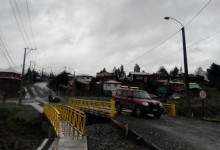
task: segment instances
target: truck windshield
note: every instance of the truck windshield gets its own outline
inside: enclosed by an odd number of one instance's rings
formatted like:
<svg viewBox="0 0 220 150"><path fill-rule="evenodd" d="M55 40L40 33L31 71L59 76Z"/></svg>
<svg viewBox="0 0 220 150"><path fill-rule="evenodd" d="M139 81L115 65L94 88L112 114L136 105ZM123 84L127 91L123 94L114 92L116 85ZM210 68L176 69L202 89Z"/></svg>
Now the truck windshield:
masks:
<svg viewBox="0 0 220 150"><path fill-rule="evenodd" d="M150 99L150 97L146 91L136 91L134 93L133 92L134 98L145 99Z"/></svg>

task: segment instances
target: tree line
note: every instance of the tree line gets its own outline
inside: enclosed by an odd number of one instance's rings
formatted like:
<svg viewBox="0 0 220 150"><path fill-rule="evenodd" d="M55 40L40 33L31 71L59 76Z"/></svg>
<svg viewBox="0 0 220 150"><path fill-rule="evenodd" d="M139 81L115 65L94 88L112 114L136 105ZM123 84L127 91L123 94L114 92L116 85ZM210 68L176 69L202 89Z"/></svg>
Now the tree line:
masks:
<svg viewBox="0 0 220 150"><path fill-rule="evenodd" d="M216 64L217 63L212 63L211 65L206 71L201 68L203 67L198 67L195 71L195 75L197 75L204 76L209 82L211 86L216 87L219 91L220 89L220 65ZM64 71L57 75L50 74L50 78L52 82L52 84L58 85L61 84L67 85L68 83L68 76L70 73ZM164 66L161 66L156 73L159 74L160 74L169 78L176 77L180 74L184 74L183 73L182 67L179 68L175 66L169 73ZM120 79L122 79L126 77L126 73L124 69L124 67L121 63L121 66L117 68L115 66L113 69L111 73L116 76ZM28 69L27 74L26 72L25 77L26 81L33 80L40 76L39 73L33 70ZM137 64L136 63L133 69L134 72L141 72L141 70L140 66ZM105 68L104 69L99 72L107 72ZM144 69L142 72L145 72Z"/></svg>

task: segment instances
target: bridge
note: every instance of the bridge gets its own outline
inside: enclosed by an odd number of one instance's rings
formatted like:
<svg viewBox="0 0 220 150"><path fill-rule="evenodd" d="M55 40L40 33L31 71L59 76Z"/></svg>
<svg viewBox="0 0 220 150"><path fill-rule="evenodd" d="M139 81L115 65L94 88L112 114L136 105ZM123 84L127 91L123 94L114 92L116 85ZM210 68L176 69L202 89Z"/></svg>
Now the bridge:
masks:
<svg viewBox="0 0 220 150"><path fill-rule="evenodd" d="M44 104L43 109L43 111L46 116L50 122L54 129L58 138L55 145L54 144L54 148L63 148L64 144L60 144L61 142L68 141L70 149L79 148L79 146L79 144L74 144L73 139L75 139L80 140L85 139L86 131L85 132L86 124L86 113L94 114L112 119L112 120L112 121L120 126L125 129L126 136L128 131L128 126L126 125L122 125L111 118L114 118L115 114L115 104L114 100L106 101L95 100L91 100L79 99L69 98L69 102L68 105L64 105L58 104L56 105ZM165 104L163 108L164 108L164 113L169 115L171 116L175 116L176 114L175 108L175 104ZM83 149L87 149L83 144L80 148Z"/></svg>

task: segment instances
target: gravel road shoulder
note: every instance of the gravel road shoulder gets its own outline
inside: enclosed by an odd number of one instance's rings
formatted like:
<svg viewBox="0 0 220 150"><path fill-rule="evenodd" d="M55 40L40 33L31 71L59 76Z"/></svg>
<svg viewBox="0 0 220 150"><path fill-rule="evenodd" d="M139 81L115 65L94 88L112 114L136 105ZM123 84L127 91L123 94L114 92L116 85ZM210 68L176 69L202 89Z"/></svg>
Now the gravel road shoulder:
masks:
<svg viewBox="0 0 220 150"><path fill-rule="evenodd" d="M88 149L91 150L104 150L109 149L125 150L123 149L130 150L148 150L145 147L137 145L137 143L131 140L127 139L126 140L125 134L122 130L115 125L111 123L105 123L101 124L96 124L90 125L86 127L86 132L88 136Z"/></svg>

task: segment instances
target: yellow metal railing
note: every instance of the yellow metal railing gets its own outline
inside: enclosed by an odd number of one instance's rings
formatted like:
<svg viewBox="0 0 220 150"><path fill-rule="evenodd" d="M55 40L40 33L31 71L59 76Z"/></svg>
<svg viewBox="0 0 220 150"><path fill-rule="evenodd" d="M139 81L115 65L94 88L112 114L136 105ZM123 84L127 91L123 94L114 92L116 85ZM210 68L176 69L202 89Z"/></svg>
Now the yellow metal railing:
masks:
<svg viewBox="0 0 220 150"><path fill-rule="evenodd" d="M52 106L47 104L44 104L43 109L44 114L45 114L50 121L53 126L58 137L60 137L60 114L58 110Z"/></svg>
<svg viewBox="0 0 220 150"><path fill-rule="evenodd" d="M78 132L83 135L85 135L86 116L85 112L83 112L73 107L65 105L54 105L54 106L60 113L63 118Z"/></svg>
<svg viewBox="0 0 220 150"><path fill-rule="evenodd" d="M164 112L163 110L164 113L169 115L172 116L176 116L176 108L175 104L163 104L163 108Z"/></svg>
<svg viewBox="0 0 220 150"><path fill-rule="evenodd" d="M80 110L89 111L92 113L93 111L93 113L97 113L108 116L111 118L115 116L115 104L114 100L108 101L89 100L79 99L69 98L69 106L76 107L74 108L79 108Z"/></svg>

